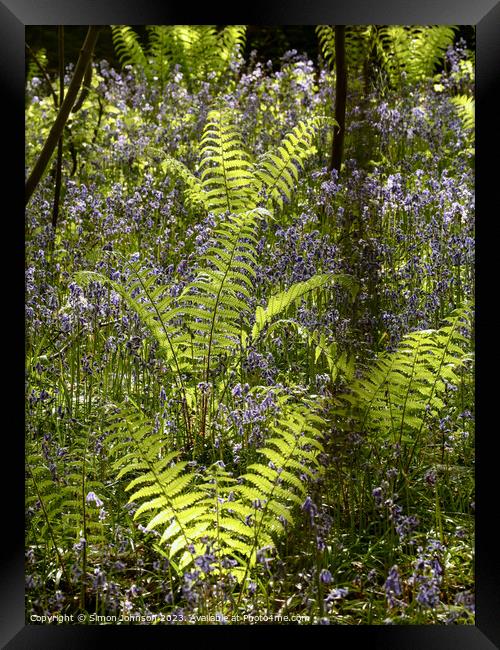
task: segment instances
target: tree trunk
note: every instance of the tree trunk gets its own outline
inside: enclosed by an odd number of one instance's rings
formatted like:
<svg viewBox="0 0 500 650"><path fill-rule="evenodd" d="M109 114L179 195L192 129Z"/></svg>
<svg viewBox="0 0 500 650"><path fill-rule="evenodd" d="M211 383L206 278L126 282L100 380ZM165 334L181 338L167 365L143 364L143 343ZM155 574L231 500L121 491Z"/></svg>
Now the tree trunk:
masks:
<svg viewBox="0 0 500 650"><path fill-rule="evenodd" d="M77 97L81 84L95 45L100 28L99 26L89 26L89 28L76 65L73 77L69 86L68 91L60 108L56 119L52 127L38 159L26 183L25 192L25 204L27 204L43 175L62 133L68 117Z"/></svg>
<svg viewBox="0 0 500 650"><path fill-rule="evenodd" d="M58 141L58 145L56 167L55 188L53 205L52 222L52 234L54 243L59 211L59 207L61 190L62 176L63 141L63 132L62 130ZM60 25L58 29L59 51L59 109L62 105L64 96L64 26Z"/></svg>
<svg viewBox="0 0 500 650"><path fill-rule="evenodd" d="M336 169L340 175L340 170L343 156L345 125L346 95L347 93L347 76L345 52L345 26L339 25L335 25L335 60L336 82L335 109L335 119L338 124L334 126L332 150L329 171Z"/></svg>

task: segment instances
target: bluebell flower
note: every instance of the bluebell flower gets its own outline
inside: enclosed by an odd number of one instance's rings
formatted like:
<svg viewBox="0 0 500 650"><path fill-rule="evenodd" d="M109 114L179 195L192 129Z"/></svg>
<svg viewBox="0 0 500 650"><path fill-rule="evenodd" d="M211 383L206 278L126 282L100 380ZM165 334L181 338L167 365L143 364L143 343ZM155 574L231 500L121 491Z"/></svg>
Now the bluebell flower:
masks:
<svg viewBox="0 0 500 650"><path fill-rule="evenodd" d="M314 523L314 519L318 511L317 507L312 500L310 496L307 496L304 502L301 507L308 515L309 513L310 520L312 525Z"/></svg>
<svg viewBox="0 0 500 650"><path fill-rule="evenodd" d="M384 586L386 594L386 598L388 603L390 607L394 607L397 602L395 596L402 596L402 591L399 572L397 565L393 565L390 569L387 576Z"/></svg>
<svg viewBox="0 0 500 650"><path fill-rule="evenodd" d="M325 584L329 584L331 583L333 579L332 575L330 571L326 569L322 569L320 573L320 578L321 582Z"/></svg>

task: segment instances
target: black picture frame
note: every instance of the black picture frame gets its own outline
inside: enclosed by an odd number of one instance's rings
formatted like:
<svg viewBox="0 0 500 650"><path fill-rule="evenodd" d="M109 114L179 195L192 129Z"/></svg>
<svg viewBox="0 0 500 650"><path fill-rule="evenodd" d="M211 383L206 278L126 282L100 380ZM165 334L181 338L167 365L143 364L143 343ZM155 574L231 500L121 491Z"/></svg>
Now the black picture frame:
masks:
<svg viewBox="0 0 500 650"><path fill-rule="evenodd" d="M2 157L8 163L2 175L4 204L11 198L11 209L4 209L5 228L4 259L9 251L14 253L5 267L4 284L8 284L9 330L3 347L12 354L12 360L6 363L3 375L9 378L3 430L4 470L7 464L14 468L13 476L3 481L3 532L4 550L1 556L0 621L0 644L6 648L85 648L117 642L117 638L143 643L153 634L169 644L173 635L186 643L216 639L243 633L250 643L260 638L261 626L246 626L242 628L189 626L180 628L155 626L51 626L25 625L24 582L24 474L24 452L22 428L24 370L20 361L23 357L24 267L19 251L24 244L23 212L24 199L24 30L26 25L147 24L183 24L188 23L278 25L341 24L459 24L476 26L477 60L476 78L477 144L476 186L478 198L476 348L478 367L476 389L478 436L476 460L477 495L476 626L370 626L298 627L290 628L298 643L313 636L315 641L337 644L346 642L370 648L484 650L500 647L500 564L496 531L496 506L494 496L497 458L494 452L494 411L497 382L490 382L497 358L494 333L495 321L487 311L496 297L486 283L486 278L495 279L495 254L487 251L488 243L496 243L498 212L495 195L498 183L499 115L498 89L500 74L500 2L496 0L476 0L472 2L449 0L382 0L377 3L361 0L340 3L333 0L280 0L254 1L245 7L208 4L203 6L142 0L138 3L131 0L42 0L0 0L0 85L4 108ZM281 626L265 626L266 639L284 632Z"/></svg>

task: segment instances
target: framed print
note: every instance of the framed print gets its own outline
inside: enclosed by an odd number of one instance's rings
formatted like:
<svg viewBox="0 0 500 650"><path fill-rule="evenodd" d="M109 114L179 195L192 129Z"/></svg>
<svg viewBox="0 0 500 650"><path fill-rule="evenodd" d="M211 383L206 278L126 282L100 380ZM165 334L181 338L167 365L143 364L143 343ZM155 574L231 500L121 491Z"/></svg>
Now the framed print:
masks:
<svg viewBox="0 0 500 650"><path fill-rule="evenodd" d="M498 94L500 63L500 6L493 0L462 6L447 0L430 3L257 3L245 9L124 3L0 0L1 81L5 112L5 173L7 274L8 371L5 429L5 543L2 570L1 642L5 648L86 647L102 638L108 643L129 628L196 642L198 635L280 634L283 626L331 643L355 641L377 648L499 648L499 570L491 495L497 466L493 451L494 345L489 242L494 244L496 171Z"/></svg>

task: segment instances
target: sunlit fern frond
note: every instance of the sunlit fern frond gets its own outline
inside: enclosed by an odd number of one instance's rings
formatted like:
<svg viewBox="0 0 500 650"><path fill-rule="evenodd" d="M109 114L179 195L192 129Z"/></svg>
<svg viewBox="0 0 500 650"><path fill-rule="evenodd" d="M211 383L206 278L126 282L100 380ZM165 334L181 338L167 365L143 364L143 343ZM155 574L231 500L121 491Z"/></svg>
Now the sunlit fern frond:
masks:
<svg viewBox="0 0 500 650"><path fill-rule="evenodd" d="M255 174L262 183L265 189L265 193L270 202L274 202L281 207L285 199L289 201L299 179L299 175L304 166L306 160L315 153L314 141L319 125L319 118L311 118L306 121L302 121L290 132L285 135L277 149L263 153L257 162Z"/></svg>
<svg viewBox="0 0 500 650"><path fill-rule="evenodd" d="M202 82L210 81L218 82L229 69L230 63L243 49L245 43L246 27L241 25L228 25L219 30L213 25L146 25L148 37L147 46L142 46L138 34L129 26L115 25L111 27L115 50L121 63L130 65L142 70L148 79L157 81L162 87L167 78L167 74L175 65L182 76L179 80L189 91L196 91Z"/></svg>
<svg viewBox="0 0 500 650"><path fill-rule="evenodd" d="M378 52L382 54L382 67L386 72L390 83L393 87L397 87L404 83L411 84L433 76L436 66L442 62L447 48L453 43L455 27L443 25L421 26L405 26L391 25L379 28L378 36L381 47Z"/></svg>
<svg viewBox="0 0 500 650"><path fill-rule="evenodd" d="M41 540L54 551L66 580L70 580L69 575L69 566L75 562L74 545L84 538L87 546L91 548L106 543L105 530L99 517L99 510L95 502L87 498L89 494L104 496L105 487L96 470L95 464L89 448L89 432L85 430L77 430L74 434L69 445L56 455L55 450L49 450L50 443L45 439L26 442L26 482L25 499L27 520L26 533L26 546L38 546Z"/></svg>
<svg viewBox="0 0 500 650"><path fill-rule="evenodd" d="M439 330L417 330L404 336L397 350L383 355L375 362L364 376L353 381L349 388L349 394L342 395L337 413L344 418L355 419L363 430L367 429L377 436L388 436L392 433L399 441L411 440L414 435L421 432L426 423L444 408L443 398L448 385L459 385L461 381L460 369L471 356L469 339L464 336L461 330L469 327L470 316L466 308L455 311Z"/></svg>
<svg viewBox="0 0 500 650"><path fill-rule="evenodd" d="M167 449L160 432L156 432L140 411L124 407L116 417L113 449L114 467L118 480L127 477L126 491L130 494L129 501L137 506L134 516L135 520L145 520L147 531L157 531L159 545L165 548L172 563L180 572L195 563L208 547L215 553L215 566L224 574L224 560L235 559L237 565L230 569L233 575L241 582L256 563L258 551L263 547L273 547L286 527L294 523L295 513L307 494L304 477L314 477L320 470L318 455L323 449L321 439L324 422L310 407L292 403L284 396L279 417L270 426L270 438L258 451L264 462L250 464L239 478L232 476L220 461L206 468L192 469L187 461L178 459L178 454Z"/></svg>
<svg viewBox="0 0 500 650"><path fill-rule="evenodd" d="M320 51L324 59L332 69L335 61L335 36L334 27L330 25L317 25L315 29L319 42Z"/></svg>
<svg viewBox="0 0 500 650"><path fill-rule="evenodd" d="M147 70L148 66L148 60L145 52L138 35L130 26L124 25L112 25L111 28L114 47L118 58L123 65L130 65L135 66L143 70Z"/></svg>
<svg viewBox="0 0 500 650"><path fill-rule="evenodd" d="M146 27L149 40L147 54L151 71L151 76L155 76L162 88L166 80L168 71L172 68L175 60L173 56L173 49L172 26L162 25L152 25Z"/></svg>
<svg viewBox="0 0 500 650"><path fill-rule="evenodd" d="M475 102L474 98L468 95L458 95L451 98L451 100L463 125L466 130L473 130L475 126Z"/></svg>
<svg viewBox="0 0 500 650"><path fill-rule="evenodd" d="M287 289L277 293L270 297L265 307L257 306L255 314L255 321L252 330L252 340L256 340L265 327L277 317L284 314L290 307L306 297L318 295L318 291L334 283L338 283L349 289L352 295L357 289L357 284L354 278L348 275L330 274L316 274L307 280L296 283Z"/></svg>
<svg viewBox="0 0 500 650"><path fill-rule="evenodd" d="M253 209L257 204L257 185L252 162L249 155L246 151L239 131L234 124L227 109L217 108L209 112L200 144L200 161L201 183L208 209L215 214L228 213L232 214Z"/></svg>
<svg viewBox="0 0 500 650"><path fill-rule="evenodd" d="M263 208L257 208L237 215L227 215L214 230L208 248L198 263L198 272L194 280L187 285L179 297L172 297L168 287L158 282L155 275L142 268L140 262L128 262L129 277L126 282L112 280L99 273L87 271L76 273L75 280L84 286L94 281L108 285L120 295L129 309L133 310L158 343L159 353L167 362L172 372L179 378L186 370L200 378L209 378L212 356L230 355L238 345L243 329L248 322L248 303L255 276L256 261L256 243L255 230L259 221L270 214Z"/></svg>
<svg viewBox="0 0 500 650"><path fill-rule="evenodd" d="M205 368L206 379L208 379L212 355L230 355L238 345L243 331L248 322L248 306L256 271L257 257L256 248L257 242L255 232L259 220L267 216L268 212L261 207L238 214L226 216L215 229L209 246L201 259L200 269L195 280L188 285L178 299L180 309L189 316L189 326L192 336L192 354Z"/></svg>
<svg viewBox="0 0 500 650"><path fill-rule="evenodd" d="M217 36L217 44L219 55L224 67L227 67L238 55L243 53L246 41L246 25L226 25L219 33Z"/></svg>
<svg viewBox="0 0 500 650"><path fill-rule="evenodd" d="M129 277L126 282L113 280L100 273L89 271L83 271L75 274L75 280L84 287L94 281L108 286L118 293L125 303L139 318L143 326L147 328L158 344L159 353L167 362L174 374L179 376L190 366L186 350L190 343L191 339L186 329L182 327L182 313L176 305L166 286L158 282L154 274L142 268L140 262L128 262Z"/></svg>
<svg viewBox="0 0 500 650"><path fill-rule="evenodd" d="M203 190L200 179L191 172L186 165L174 158L170 157L164 157L160 165L163 172L167 175L177 179L181 179L184 185L184 196L186 201L186 205L193 208L200 207L208 211L210 206L206 194Z"/></svg>

